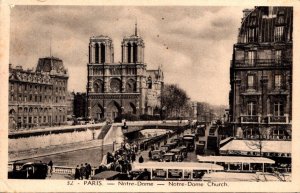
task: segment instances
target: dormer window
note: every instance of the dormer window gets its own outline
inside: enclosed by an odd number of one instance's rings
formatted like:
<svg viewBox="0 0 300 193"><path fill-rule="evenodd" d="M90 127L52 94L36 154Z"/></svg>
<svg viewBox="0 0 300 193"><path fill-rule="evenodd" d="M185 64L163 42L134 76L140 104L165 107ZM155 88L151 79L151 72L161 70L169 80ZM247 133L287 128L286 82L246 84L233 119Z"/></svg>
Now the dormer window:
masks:
<svg viewBox="0 0 300 193"><path fill-rule="evenodd" d="M277 24L282 25L285 23L284 20L284 16L278 16Z"/></svg>

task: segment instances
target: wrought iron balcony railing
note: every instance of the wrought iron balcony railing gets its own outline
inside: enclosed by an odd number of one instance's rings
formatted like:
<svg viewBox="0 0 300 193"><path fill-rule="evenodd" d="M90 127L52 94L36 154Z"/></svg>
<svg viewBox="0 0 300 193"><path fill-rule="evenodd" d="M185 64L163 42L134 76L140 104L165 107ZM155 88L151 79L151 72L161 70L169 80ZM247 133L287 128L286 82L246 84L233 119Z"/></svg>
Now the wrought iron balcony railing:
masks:
<svg viewBox="0 0 300 193"><path fill-rule="evenodd" d="M240 116L241 120L241 123L260 123L261 121L261 116L257 115L242 115Z"/></svg>
<svg viewBox="0 0 300 193"><path fill-rule="evenodd" d="M291 65L291 59L247 59L243 60L238 60L232 61L232 66L237 67L259 67L276 66L287 66Z"/></svg>
<svg viewBox="0 0 300 193"><path fill-rule="evenodd" d="M288 124L289 122L289 117L287 114L283 116L278 116L268 115L268 123L271 124Z"/></svg>

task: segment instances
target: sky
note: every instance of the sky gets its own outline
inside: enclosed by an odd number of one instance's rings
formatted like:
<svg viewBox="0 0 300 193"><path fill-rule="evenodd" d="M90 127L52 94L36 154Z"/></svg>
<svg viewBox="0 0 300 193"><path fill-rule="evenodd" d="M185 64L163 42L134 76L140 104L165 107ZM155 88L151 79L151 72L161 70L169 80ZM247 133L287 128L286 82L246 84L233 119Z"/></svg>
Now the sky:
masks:
<svg viewBox="0 0 300 193"><path fill-rule="evenodd" d="M63 60L64 65L68 70L69 76L68 91L85 92L87 80L88 46L90 36L106 35L112 38L114 46L115 62L119 62L121 58L121 42L124 37L134 34L135 21L138 27L138 35L143 38L145 45L145 56L144 60L147 65L147 69L156 69L161 65L164 72L165 84L177 84L186 91L191 100L210 103L214 105L228 105L228 96L230 87L229 78L230 61L232 56L233 44L237 42L238 29L241 23L242 11L245 7L216 7L190 6L42 6L32 5L22 6L18 5L11 9L10 44L10 62L13 66L21 65L25 68L34 68L37 64L38 58L50 56L50 46L52 55Z"/></svg>

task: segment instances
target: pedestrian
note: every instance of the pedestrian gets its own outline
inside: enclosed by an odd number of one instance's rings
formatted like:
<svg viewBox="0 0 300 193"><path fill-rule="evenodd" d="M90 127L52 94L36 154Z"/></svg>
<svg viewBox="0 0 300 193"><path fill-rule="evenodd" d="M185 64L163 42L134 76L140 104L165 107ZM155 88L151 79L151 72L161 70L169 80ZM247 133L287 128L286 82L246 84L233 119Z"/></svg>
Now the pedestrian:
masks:
<svg viewBox="0 0 300 193"><path fill-rule="evenodd" d="M84 178L86 174L86 170L84 166L82 165L84 164L81 164L80 171L80 179L84 179Z"/></svg>
<svg viewBox="0 0 300 193"><path fill-rule="evenodd" d="M136 153L134 151L132 154L132 159L131 157L133 163L134 161L135 163L136 157Z"/></svg>
<svg viewBox="0 0 300 193"><path fill-rule="evenodd" d="M116 164L115 169L115 171L120 172L122 172L122 168L121 164L117 163L119 164Z"/></svg>
<svg viewBox="0 0 300 193"><path fill-rule="evenodd" d="M86 179L90 179L89 178L91 174L91 168L90 164L85 163L86 175L85 174Z"/></svg>
<svg viewBox="0 0 300 193"><path fill-rule="evenodd" d="M150 150L148 154L149 159L152 159L152 151Z"/></svg>
<svg viewBox="0 0 300 193"><path fill-rule="evenodd" d="M76 179L80 180L80 169L78 164L75 170L75 180L78 180Z"/></svg>
<svg viewBox="0 0 300 193"><path fill-rule="evenodd" d="M50 175L52 175L53 169L53 163L51 159L48 164L48 165L50 168Z"/></svg>
<svg viewBox="0 0 300 193"><path fill-rule="evenodd" d="M139 163L143 163L144 161L144 159L142 155L139 157Z"/></svg>

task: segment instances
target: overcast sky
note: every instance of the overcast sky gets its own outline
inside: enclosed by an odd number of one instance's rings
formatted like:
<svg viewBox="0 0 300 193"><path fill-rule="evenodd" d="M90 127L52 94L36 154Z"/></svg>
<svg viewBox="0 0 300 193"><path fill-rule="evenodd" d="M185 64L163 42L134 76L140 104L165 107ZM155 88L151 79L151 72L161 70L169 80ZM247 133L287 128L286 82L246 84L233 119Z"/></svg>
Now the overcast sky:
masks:
<svg viewBox="0 0 300 193"><path fill-rule="evenodd" d="M36 66L39 57L50 56L50 39L52 39L52 55L61 58L69 73L69 91L85 92L88 56L88 45L90 37L96 35L106 35L111 37L114 44L115 62L120 61L122 37L134 34L134 26L136 19L138 24L138 33L145 41L145 60L148 69L155 69L162 64L165 77L165 83L175 83L185 90L192 100L224 105L228 105L229 79L229 69L233 45L236 41L242 15L242 10L246 7L184 7L180 6L174 7L141 7L84 6L15 6L11 11L11 27L10 60L13 66L22 65L26 68L31 68Z"/></svg>

